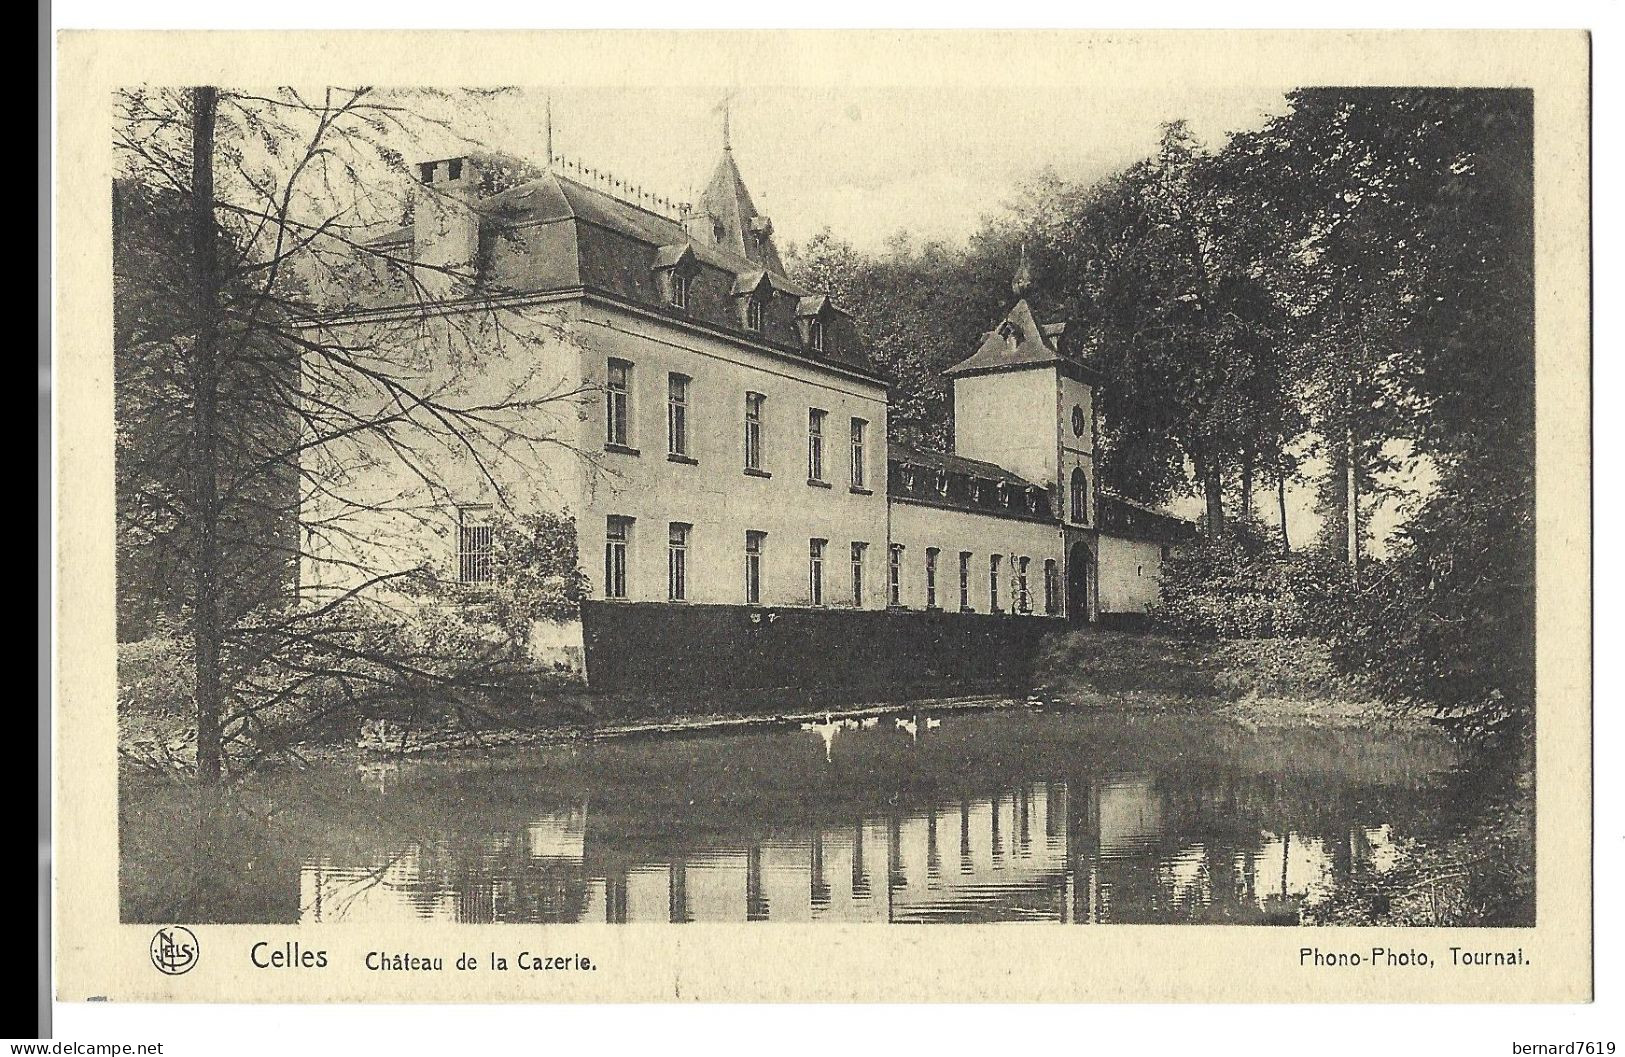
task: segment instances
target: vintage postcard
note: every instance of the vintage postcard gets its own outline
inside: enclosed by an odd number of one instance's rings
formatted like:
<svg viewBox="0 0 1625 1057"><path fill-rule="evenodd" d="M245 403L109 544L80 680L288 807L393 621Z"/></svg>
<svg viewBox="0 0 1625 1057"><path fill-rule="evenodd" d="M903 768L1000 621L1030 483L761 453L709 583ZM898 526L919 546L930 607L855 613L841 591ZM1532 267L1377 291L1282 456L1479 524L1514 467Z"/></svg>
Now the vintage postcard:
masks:
<svg viewBox="0 0 1625 1057"><path fill-rule="evenodd" d="M1058 1001L1584 1002L1591 997L1589 39L1577 32L956 32L66 33L58 38L57 991L60 1000L185 1002Z"/></svg>

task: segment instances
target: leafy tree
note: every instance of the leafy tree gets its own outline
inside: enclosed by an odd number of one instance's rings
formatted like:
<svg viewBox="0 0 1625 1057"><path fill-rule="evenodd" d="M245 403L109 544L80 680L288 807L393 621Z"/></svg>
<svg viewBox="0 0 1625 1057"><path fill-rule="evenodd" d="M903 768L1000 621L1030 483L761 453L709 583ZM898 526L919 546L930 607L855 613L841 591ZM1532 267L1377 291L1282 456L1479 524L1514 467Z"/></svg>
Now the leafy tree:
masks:
<svg viewBox="0 0 1625 1057"><path fill-rule="evenodd" d="M1347 449L1361 466L1370 465L1372 444L1402 437L1437 470L1437 482L1384 561L1362 579L1358 614L1339 638L1346 663L1370 668L1392 697L1426 707L1466 735L1491 736L1525 727L1533 708L1534 498L1533 173L1531 96L1523 90L1315 90L1293 94L1293 112L1268 128L1282 192L1297 208L1312 302L1301 321L1327 353L1310 397L1328 435L1341 423L1358 442ZM1357 533L1348 554L1358 560Z"/></svg>
<svg viewBox="0 0 1625 1057"><path fill-rule="evenodd" d="M858 252L826 230L790 252L789 270L798 281L829 294L841 308L852 313L874 364L893 384L889 420L892 439L945 450L951 443L951 391L941 372L971 354L983 335L1009 306L1009 278L1015 267L1014 241L987 232L964 251L934 242L918 246L903 232L890 239L884 252L873 257Z"/></svg>
<svg viewBox="0 0 1625 1057"><path fill-rule="evenodd" d="M1105 473L1118 487L1140 499L1159 502L1185 489L1187 464L1205 497L1210 532L1222 535L1226 518L1224 496L1227 475L1240 476L1243 512L1249 515L1255 478L1281 468L1280 452L1299 430L1278 338L1280 306L1261 265L1271 232L1252 195L1257 163L1248 155L1204 151L1182 121L1166 124L1157 153L1092 188L1080 189L1052 179L1036 195L1030 231L1036 236L1051 289L1071 319L1091 335L1093 356L1108 378L1098 396L1106 428Z"/></svg>

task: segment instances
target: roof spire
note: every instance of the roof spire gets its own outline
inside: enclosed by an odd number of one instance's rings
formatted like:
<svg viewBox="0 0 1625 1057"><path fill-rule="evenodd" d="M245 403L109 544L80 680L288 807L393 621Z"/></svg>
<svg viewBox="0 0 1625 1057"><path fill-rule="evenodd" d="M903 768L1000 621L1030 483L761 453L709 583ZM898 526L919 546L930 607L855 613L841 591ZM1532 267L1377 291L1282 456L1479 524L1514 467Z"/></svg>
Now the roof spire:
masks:
<svg viewBox="0 0 1625 1057"><path fill-rule="evenodd" d="M546 164L550 170L553 165L555 158L553 132L553 114L551 94L546 96L545 113Z"/></svg>
<svg viewBox="0 0 1625 1057"><path fill-rule="evenodd" d="M731 152L731 106L735 93L733 89L728 89L724 93L718 104L713 108L712 113L720 113L722 118L722 147L725 152Z"/></svg>
<svg viewBox="0 0 1625 1057"><path fill-rule="evenodd" d="M1027 256L1026 241L1020 244L1020 261L1012 280L1011 287L1013 294L1018 298L1025 298L1033 291L1036 285L1032 269Z"/></svg>

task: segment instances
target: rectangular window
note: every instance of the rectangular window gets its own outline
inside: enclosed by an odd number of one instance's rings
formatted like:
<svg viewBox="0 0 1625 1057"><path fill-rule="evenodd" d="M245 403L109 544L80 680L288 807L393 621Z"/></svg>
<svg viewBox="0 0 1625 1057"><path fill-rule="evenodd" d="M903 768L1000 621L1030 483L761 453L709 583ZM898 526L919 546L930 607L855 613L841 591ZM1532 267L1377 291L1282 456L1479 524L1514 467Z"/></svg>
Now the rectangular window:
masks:
<svg viewBox="0 0 1625 1057"><path fill-rule="evenodd" d="M1029 560L1028 556L1021 556L1017 561L1017 581L1016 598L1018 611L1025 614L1030 614L1032 610L1028 576Z"/></svg>
<svg viewBox="0 0 1625 1057"><path fill-rule="evenodd" d="M926 608L937 608L937 568L939 552L939 548L928 548L925 553L926 599Z"/></svg>
<svg viewBox="0 0 1625 1057"><path fill-rule="evenodd" d="M604 592L605 598L622 599L627 598L628 547L632 518L620 516L609 516L606 522Z"/></svg>
<svg viewBox="0 0 1625 1057"><path fill-rule="evenodd" d="M990 556L990 578L989 582L990 596L990 609L995 612L1000 611L999 592L999 587L1001 555L995 554Z"/></svg>
<svg viewBox="0 0 1625 1057"><path fill-rule="evenodd" d="M670 302L674 308L687 308L690 277L679 270L673 269L670 276L671 290Z"/></svg>
<svg viewBox="0 0 1625 1057"><path fill-rule="evenodd" d="M763 329L763 302L761 298L753 296L747 301L746 310L746 323L748 330L760 333Z"/></svg>
<svg viewBox="0 0 1625 1057"><path fill-rule="evenodd" d="M810 350L816 352L823 352L825 348L825 328L823 320L815 317L810 321L808 331L808 342Z"/></svg>
<svg viewBox="0 0 1625 1057"><path fill-rule="evenodd" d="M809 411L808 444L808 480L823 481L824 458L823 435L826 412L812 407Z"/></svg>
<svg viewBox="0 0 1625 1057"><path fill-rule="evenodd" d="M745 545L745 595L747 604L760 604L765 540L766 533L758 531L747 531Z"/></svg>
<svg viewBox="0 0 1625 1057"><path fill-rule="evenodd" d="M889 549L889 563L888 574L889 596L889 606L898 607L902 606L901 593L901 571L903 548L902 544L890 544Z"/></svg>
<svg viewBox="0 0 1625 1057"><path fill-rule="evenodd" d="M493 553L494 535L490 517L492 509L488 506L472 506L459 508L458 554L459 582L467 584L489 584L493 578Z"/></svg>
<svg viewBox="0 0 1625 1057"><path fill-rule="evenodd" d="M972 552L959 552L959 593L961 610L970 610L970 570L972 558Z"/></svg>
<svg viewBox="0 0 1625 1057"><path fill-rule="evenodd" d="M762 437L765 397L762 393L748 392L745 395L745 432L744 436L745 468L749 470L762 470Z"/></svg>
<svg viewBox="0 0 1625 1057"><path fill-rule="evenodd" d="M866 422L854 417L851 421L851 485L856 488L862 488L866 486L865 438Z"/></svg>
<svg viewBox="0 0 1625 1057"><path fill-rule="evenodd" d="M669 528L668 567L668 598L672 601L684 601L688 598L686 592L688 547L691 526L683 523L670 523Z"/></svg>
<svg viewBox="0 0 1625 1057"><path fill-rule="evenodd" d="M1051 559L1046 559L1044 569L1045 614L1054 615L1059 611L1059 577L1057 561Z"/></svg>
<svg viewBox="0 0 1625 1057"><path fill-rule="evenodd" d="M629 446L629 408L632 366L630 362L612 358L608 363L608 378L606 396L607 422L606 441L609 445Z"/></svg>
<svg viewBox="0 0 1625 1057"><path fill-rule="evenodd" d="M669 376L668 405L668 450L670 454L685 456L689 455L688 401L690 377L672 372Z"/></svg>
<svg viewBox="0 0 1625 1057"><path fill-rule="evenodd" d="M851 547L851 570L852 598L854 606L862 608L864 602L864 568L867 544L862 542L852 542Z"/></svg>
<svg viewBox="0 0 1625 1057"><path fill-rule="evenodd" d="M812 606L823 606L823 569L826 540L820 539L811 539L809 546L809 601Z"/></svg>

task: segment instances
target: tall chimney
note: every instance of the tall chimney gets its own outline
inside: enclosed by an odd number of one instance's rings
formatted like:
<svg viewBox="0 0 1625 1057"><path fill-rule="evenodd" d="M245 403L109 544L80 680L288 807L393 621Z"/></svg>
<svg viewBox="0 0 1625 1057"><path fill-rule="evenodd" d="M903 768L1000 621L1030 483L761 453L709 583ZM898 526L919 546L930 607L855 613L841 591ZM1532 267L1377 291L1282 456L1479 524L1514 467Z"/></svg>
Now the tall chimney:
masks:
<svg viewBox="0 0 1625 1057"><path fill-rule="evenodd" d="M421 162L416 168L418 182L414 188L413 225L413 254L416 279L429 298L444 298L467 292L472 282L479 242L479 216L473 207L478 197L480 173L468 157Z"/></svg>

